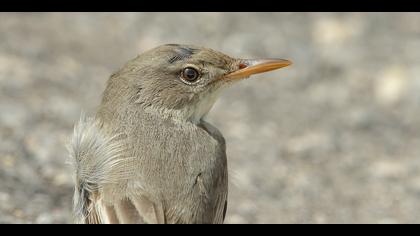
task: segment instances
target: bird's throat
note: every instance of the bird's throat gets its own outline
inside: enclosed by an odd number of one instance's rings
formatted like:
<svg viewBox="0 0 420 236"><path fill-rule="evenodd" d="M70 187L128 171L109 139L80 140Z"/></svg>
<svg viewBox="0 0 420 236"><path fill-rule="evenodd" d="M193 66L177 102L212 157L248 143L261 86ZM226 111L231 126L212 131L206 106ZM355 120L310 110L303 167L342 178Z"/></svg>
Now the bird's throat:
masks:
<svg viewBox="0 0 420 236"><path fill-rule="evenodd" d="M217 100L220 96L220 89L209 93L208 93L201 97L196 103L191 106L189 106L186 112L185 116L187 120L195 124L198 124L209 112Z"/></svg>
<svg viewBox="0 0 420 236"><path fill-rule="evenodd" d="M217 90L204 94L200 97L196 99L186 106L179 109L171 109L163 107L156 107L152 105L144 108L147 113L153 114L161 118L166 119L170 119L177 123L188 123L199 124L203 118L207 115L219 97L220 95L220 90Z"/></svg>

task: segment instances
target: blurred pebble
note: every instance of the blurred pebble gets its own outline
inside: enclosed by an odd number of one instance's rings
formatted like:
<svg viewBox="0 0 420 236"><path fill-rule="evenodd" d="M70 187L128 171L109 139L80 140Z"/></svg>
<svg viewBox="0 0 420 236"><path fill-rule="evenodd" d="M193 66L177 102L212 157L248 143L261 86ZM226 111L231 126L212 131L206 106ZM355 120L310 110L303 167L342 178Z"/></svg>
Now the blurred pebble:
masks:
<svg viewBox="0 0 420 236"><path fill-rule="evenodd" d="M373 175L380 178L400 178L404 174L406 169L404 165L399 161L397 160L384 160L380 161L377 161L372 164L370 168Z"/></svg>
<svg viewBox="0 0 420 236"><path fill-rule="evenodd" d="M378 102L384 105L393 105L400 101L405 94L408 84L409 80L406 75L404 67L398 65L394 65L387 68L379 75L375 82L375 95Z"/></svg>

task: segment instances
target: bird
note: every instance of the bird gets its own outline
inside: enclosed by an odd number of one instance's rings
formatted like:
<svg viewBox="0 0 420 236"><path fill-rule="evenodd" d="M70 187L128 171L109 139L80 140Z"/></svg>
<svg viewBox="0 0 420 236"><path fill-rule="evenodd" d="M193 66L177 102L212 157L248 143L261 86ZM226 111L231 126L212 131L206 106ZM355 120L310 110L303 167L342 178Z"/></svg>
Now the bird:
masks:
<svg viewBox="0 0 420 236"><path fill-rule="evenodd" d="M207 115L223 90L233 84L254 74L266 72L291 65L291 61L282 59L244 59L234 58L215 50L199 46L183 44L165 44L146 51L129 61L109 77L99 105L94 115L90 117L82 114L75 126L68 145L69 157L73 172L74 191L73 200L73 213L75 223L88 224L132 224L136 223L155 224L220 224L224 222L227 209L228 185L228 175L226 149L226 142L221 132L205 119Z"/></svg>

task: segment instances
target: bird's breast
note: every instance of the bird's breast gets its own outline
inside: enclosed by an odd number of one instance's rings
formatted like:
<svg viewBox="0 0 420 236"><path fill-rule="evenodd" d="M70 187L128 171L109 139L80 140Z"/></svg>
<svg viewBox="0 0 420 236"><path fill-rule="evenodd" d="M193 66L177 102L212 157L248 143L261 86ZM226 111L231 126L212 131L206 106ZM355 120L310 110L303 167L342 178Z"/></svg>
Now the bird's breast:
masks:
<svg viewBox="0 0 420 236"><path fill-rule="evenodd" d="M227 163L223 136L212 126L207 123L204 123L199 126L191 125L184 127L171 126L167 124L163 124L159 127L155 126L147 131L143 130L141 135L137 135L133 137L136 144L133 148L133 155L137 157L139 178L143 181L147 192L159 197L161 201L165 202L168 208L177 213L173 215L184 215L199 214L203 217L214 214L222 195L227 196Z"/></svg>

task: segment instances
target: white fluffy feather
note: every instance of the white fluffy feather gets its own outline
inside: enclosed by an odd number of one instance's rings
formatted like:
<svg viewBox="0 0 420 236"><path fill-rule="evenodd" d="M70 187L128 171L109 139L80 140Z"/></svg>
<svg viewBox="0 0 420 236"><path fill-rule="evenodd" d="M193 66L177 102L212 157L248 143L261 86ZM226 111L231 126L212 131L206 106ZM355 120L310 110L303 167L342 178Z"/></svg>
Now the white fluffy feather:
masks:
<svg viewBox="0 0 420 236"><path fill-rule="evenodd" d="M119 136L108 137L102 133L98 127L98 123L92 118L87 118L82 114L79 122L75 125L73 135L68 147L70 155L70 164L73 166L74 174L75 189L73 203L73 209L78 222L83 222L92 210L93 205L88 206L90 195L105 184L116 183L122 179L127 178L131 173L127 169L129 158L124 158L122 154L124 149L122 143L118 140Z"/></svg>

